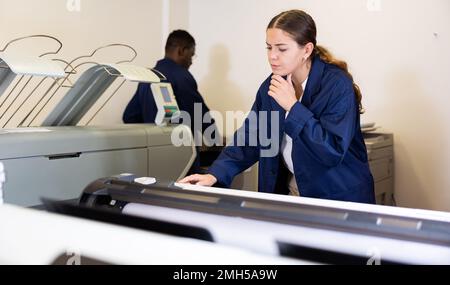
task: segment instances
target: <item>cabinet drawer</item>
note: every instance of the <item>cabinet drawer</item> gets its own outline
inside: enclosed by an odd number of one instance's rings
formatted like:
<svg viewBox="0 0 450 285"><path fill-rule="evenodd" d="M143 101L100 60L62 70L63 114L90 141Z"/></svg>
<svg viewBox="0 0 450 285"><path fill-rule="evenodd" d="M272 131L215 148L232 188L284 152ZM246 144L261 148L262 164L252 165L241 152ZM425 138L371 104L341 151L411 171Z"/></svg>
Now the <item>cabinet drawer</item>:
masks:
<svg viewBox="0 0 450 285"><path fill-rule="evenodd" d="M393 204L392 198L393 199L394 186L394 182L392 177L389 178L381 181L376 182L375 185L375 192L377 203L378 204L384 205L388 205L389 206Z"/></svg>
<svg viewBox="0 0 450 285"><path fill-rule="evenodd" d="M386 159L382 159L374 160L369 162L370 168L375 182L388 178L392 176L392 159L388 158L384 158Z"/></svg>
<svg viewBox="0 0 450 285"><path fill-rule="evenodd" d="M369 149L367 150L369 162L370 161L385 158L392 158L393 156L393 147L383 147L385 148Z"/></svg>
<svg viewBox="0 0 450 285"><path fill-rule="evenodd" d="M147 172L147 149L141 149L123 150L87 153L83 153L77 156L70 157L61 156L50 159L47 157L35 157L19 159L12 159L3 161L7 170L7 181L4 186L4 194L5 202L16 205L27 207L41 205L41 198L48 198L58 200L68 200L78 198L86 186L93 181L99 178L124 173L134 173L140 176L146 176Z"/></svg>

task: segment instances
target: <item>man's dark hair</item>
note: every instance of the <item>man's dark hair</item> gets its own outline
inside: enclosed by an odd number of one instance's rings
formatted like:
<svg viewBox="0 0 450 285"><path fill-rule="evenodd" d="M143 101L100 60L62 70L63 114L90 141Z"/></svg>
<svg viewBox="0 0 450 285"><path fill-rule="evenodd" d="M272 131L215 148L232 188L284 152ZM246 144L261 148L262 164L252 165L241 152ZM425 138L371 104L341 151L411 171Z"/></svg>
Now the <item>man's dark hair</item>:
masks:
<svg viewBox="0 0 450 285"><path fill-rule="evenodd" d="M187 31L181 30L174 30L169 36L166 43L165 51L168 52L172 51L173 49L177 47L186 48L191 48L196 45L195 44L195 40Z"/></svg>

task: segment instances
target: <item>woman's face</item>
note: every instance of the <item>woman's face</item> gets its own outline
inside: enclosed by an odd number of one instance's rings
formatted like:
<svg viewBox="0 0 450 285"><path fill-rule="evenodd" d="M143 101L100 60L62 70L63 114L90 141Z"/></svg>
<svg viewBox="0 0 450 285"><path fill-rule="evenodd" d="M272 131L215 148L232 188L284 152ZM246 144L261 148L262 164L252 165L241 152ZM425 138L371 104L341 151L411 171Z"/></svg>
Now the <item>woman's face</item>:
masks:
<svg viewBox="0 0 450 285"><path fill-rule="evenodd" d="M280 29L276 28L272 28L267 30L267 40L266 38L267 48L268 60L272 68L273 74L278 75L285 76L293 73L304 64L305 50L304 48L299 46L295 40L287 33Z"/></svg>

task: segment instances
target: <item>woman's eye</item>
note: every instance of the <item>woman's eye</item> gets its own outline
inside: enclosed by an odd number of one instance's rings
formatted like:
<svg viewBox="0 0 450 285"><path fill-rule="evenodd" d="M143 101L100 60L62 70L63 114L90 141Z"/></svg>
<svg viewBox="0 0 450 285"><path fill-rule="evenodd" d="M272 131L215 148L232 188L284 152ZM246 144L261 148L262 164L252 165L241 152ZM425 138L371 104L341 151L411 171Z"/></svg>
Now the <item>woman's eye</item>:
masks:
<svg viewBox="0 0 450 285"><path fill-rule="evenodd" d="M272 48L268 46L266 48L267 50L271 50Z"/></svg>
<svg viewBox="0 0 450 285"><path fill-rule="evenodd" d="M279 48L280 52L284 52L288 50L286 49L280 49Z"/></svg>

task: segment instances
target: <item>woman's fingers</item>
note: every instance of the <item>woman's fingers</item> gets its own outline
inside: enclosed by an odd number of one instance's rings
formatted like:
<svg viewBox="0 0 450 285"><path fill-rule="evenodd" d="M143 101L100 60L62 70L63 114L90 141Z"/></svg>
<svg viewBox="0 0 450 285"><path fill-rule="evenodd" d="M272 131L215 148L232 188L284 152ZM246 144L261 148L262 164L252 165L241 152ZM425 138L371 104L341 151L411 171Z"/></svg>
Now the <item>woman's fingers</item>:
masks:
<svg viewBox="0 0 450 285"><path fill-rule="evenodd" d="M271 91L275 93L279 90L279 88L275 86L271 85L269 88L269 91Z"/></svg>
<svg viewBox="0 0 450 285"><path fill-rule="evenodd" d="M186 177L178 181L178 183L182 183L185 184L189 183L189 177Z"/></svg>
<svg viewBox="0 0 450 285"><path fill-rule="evenodd" d="M192 184L202 186L213 186L217 181L217 179L213 176L209 174L207 175L202 175L196 174L184 178L179 181L178 183L187 184Z"/></svg>
<svg viewBox="0 0 450 285"><path fill-rule="evenodd" d="M285 84L285 83L289 83L281 76L279 75L275 75L272 77L272 81L274 81L274 83L279 84L281 86Z"/></svg>
<svg viewBox="0 0 450 285"><path fill-rule="evenodd" d="M272 91L276 93L279 93L283 91L287 92L293 86L292 81L292 75L289 75L288 77L288 81L286 80L282 77L278 75L274 75L272 78L270 87L268 88Z"/></svg>
<svg viewBox="0 0 450 285"><path fill-rule="evenodd" d="M209 184L209 181L203 180L205 181L198 181L196 184L196 185L201 186L212 186L210 182Z"/></svg>
<svg viewBox="0 0 450 285"><path fill-rule="evenodd" d="M282 83L280 81L273 79L271 81L271 86L281 87L282 85Z"/></svg>
<svg viewBox="0 0 450 285"><path fill-rule="evenodd" d="M287 111L290 110L297 100L295 96L295 90L292 81L292 76L290 73L286 81L282 76L276 75L272 76L271 84L269 87L268 95L274 99L281 107Z"/></svg>
<svg viewBox="0 0 450 285"><path fill-rule="evenodd" d="M197 175L190 175L192 176L188 176L180 180L179 183L189 184L196 183L196 179L197 181L198 179Z"/></svg>

